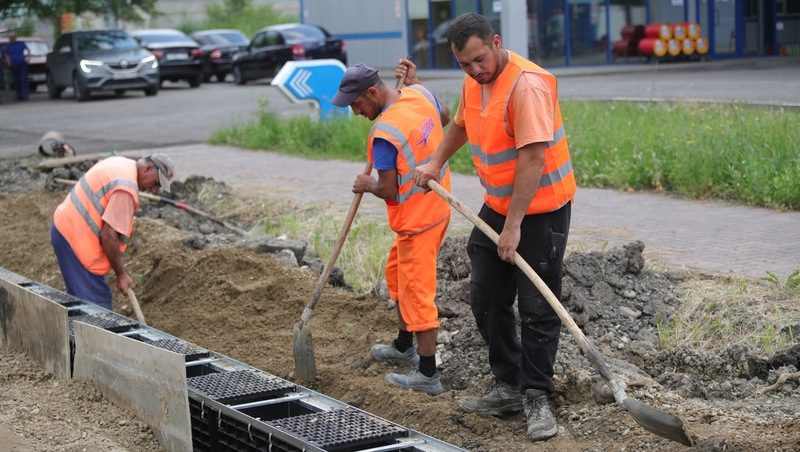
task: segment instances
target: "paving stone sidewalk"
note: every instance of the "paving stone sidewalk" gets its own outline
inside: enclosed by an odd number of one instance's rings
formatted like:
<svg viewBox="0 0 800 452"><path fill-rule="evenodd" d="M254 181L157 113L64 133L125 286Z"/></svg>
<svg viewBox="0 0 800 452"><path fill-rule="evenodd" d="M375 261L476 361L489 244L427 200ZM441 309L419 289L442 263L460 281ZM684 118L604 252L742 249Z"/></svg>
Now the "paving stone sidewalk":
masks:
<svg viewBox="0 0 800 452"><path fill-rule="evenodd" d="M608 189L579 188L573 210L570 242L585 249L596 250L638 240L644 241L646 255L674 266L716 274L757 278L765 276L768 271L777 274L783 280L793 271L800 268L800 212L782 212L717 202L688 200L662 194L628 193ZM205 175L225 182L233 187L290 200L300 205L317 205L341 209L343 218L352 198L351 186L356 174L363 170L363 164L353 162L309 160L271 152L246 150L232 147L197 144L158 149L171 155L175 161L179 179L194 174ZM480 209L483 191L475 176L453 174L453 193L473 210ZM383 216L383 203L373 196L364 196L360 215ZM455 211L451 231L466 232L470 226Z"/></svg>

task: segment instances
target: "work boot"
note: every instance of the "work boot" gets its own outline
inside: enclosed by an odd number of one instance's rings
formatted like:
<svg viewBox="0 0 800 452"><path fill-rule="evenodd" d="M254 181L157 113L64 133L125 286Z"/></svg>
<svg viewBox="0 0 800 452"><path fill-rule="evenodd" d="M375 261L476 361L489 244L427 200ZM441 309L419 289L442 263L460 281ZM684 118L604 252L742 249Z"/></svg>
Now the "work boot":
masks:
<svg viewBox="0 0 800 452"><path fill-rule="evenodd" d="M409 366L414 367L418 366L419 360L419 356L415 347L409 347L405 352L401 352L395 348L393 344L376 344L371 347L370 352L371 355L376 361Z"/></svg>
<svg viewBox="0 0 800 452"><path fill-rule="evenodd" d="M417 368L406 374L390 373L385 376L385 381L401 388L423 392L433 396L443 392L443 385L442 387L439 371L432 376L428 377L421 373Z"/></svg>
<svg viewBox="0 0 800 452"><path fill-rule="evenodd" d="M527 424L527 434L532 441L537 441L544 440L556 435L558 428L556 421L552 412L550 401L546 392L534 389L527 389L524 401L524 411Z"/></svg>
<svg viewBox="0 0 800 452"><path fill-rule="evenodd" d="M507 413L522 411L523 407L522 398L523 398L518 389L495 378L482 396L468 396L460 400L459 404L461 408L467 411L484 414L499 415Z"/></svg>

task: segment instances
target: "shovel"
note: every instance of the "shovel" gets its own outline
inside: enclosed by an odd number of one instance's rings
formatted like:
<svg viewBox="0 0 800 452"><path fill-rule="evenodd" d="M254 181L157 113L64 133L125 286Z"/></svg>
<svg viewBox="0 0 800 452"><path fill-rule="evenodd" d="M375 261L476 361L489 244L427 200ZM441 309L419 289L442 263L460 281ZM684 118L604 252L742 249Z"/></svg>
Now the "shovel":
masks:
<svg viewBox="0 0 800 452"><path fill-rule="evenodd" d="M138 321L143 325L147 325L144 316L137 299L132 289L128 288L126 293L128 297L136 316Z"/></svg>
<svg viewBox="0 0 800 452"><path fill-rule="evenodd" d="M623 388L604 361L602 355L588 340L574 321L549 288L521 256L515 252L514 263L531 281L542 294L576 340L583 353L595 367L612 391L616 402L628 411L635 421L646 430L663 437L688 446L693 446L693 440L686 432L682 422L678 417L651 407L633 399L628 398ZM434 180L429 180L428 187L437 193L471 222L496 244L500 236L494 230L472 211L448 192Z"/></svg>
<svg viewBox="0 0 800 452"><path fill-rule="evenodd" d="M307 383L314 383L317 374L316 369L311 328L308 324L338 256L342 248L364 193L357 193L354 197L340 232L339 237L320 276L312 293L311 298L301 315L300 321L293 326L293 355L295 366L295 376L300 380ZM372 168L372 162L367 162L363 174L370 175ZM405 75L397 80L395 89L399 89L405 81Z"/></svg>
<svg viewBox="0 0 800 452"><path fill-rule="evenodd" d="M307 383L313 383L316 377L316 369L311 328L308 323L313 314L322 292L345 241L364 193L356 193L353 199L337 240L312 293L311 298L301 315L300 321L293 326L293 354L295 366L295 374L298 379ZM372 169L372 163L368 162L364 170L364 174L370 174Z"/></svg>

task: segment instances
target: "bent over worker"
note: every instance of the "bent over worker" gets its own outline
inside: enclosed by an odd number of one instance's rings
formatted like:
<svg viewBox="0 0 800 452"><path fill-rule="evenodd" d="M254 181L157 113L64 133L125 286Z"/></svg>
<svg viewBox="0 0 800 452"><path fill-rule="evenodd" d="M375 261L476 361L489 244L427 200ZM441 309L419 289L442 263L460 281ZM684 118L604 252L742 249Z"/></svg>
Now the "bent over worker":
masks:
<svg viewBox="0 0 800 452"><path fill-rule="evenodd" d="M370 353L374 360L414 367L408 374L388 373L384 380L393 385L434 395L443 392L440 375L436 368L435 355L437 332L440 325L435 301L437 255L450 219L449 205L434 193L429 193L414 184L412 174L417 165L427 161L442 139L442 126L449 121L448 111L429 90L420 84L414 84L398 90L391 89L382 82L374 68L359 64L346 71L333 102L336 106L350 106L354 113L375 121L367 141L367 157L378 172L377 179L365 174L357 175L352 192L373 194L386 202L389 225L396 235L388 256L385 272L390 297L397 302L399 329L397 338L392 344L373 344ZM450 187L449 169L445 165L438 176L446 190ZM417 349L413 345L413 335L417 338Z"/></svg>
<svg viewBox="0 0 800 452"><path fill-rule="evenodd" d="M548 397L555 389L552 381L561 325L560 320L545 298L513 263L515 250L537 272L555 295L560 298L563 261L576 185L557 95L557 83L554 76L532 62L501 47L501 40L487 19L477 14L468 13L457 17L449 26L448 39L453 55L465 73L459 109L441 145L428 164L416 168L415 181L424 187L430 179L439 177L440 168L468 140L473 162L485 191L480 217L500 235L497 246L477 228L472 230L467 249L471 262L470 303L477 326L489 349L489 364L495 379L484 395L465 397L459 403L464 410L486 414L524 411L529 439L536 441L552 437L558 430ZM516 298L521 327L517 336L513 307ZM400 75L412 67L398 66L396 70ZM415 71L406 77L416 79Z"/></svg>
<svg viewBox="0 0 800 452"><path fill-rule="evenodd" d="M112 308L112 293L105 276L113 269L117 278L117 288L123 293L136 285L125 269L122 257L133 229L134 215L139 206L139 190L156 194L160 190L169 192L171 180L174 176L174 165L166 154L154 154L138 160L117 156L107 158L92 166L82 177L56 209L50 231L52 244L68 293L86 301L108 309Z"/></svg>

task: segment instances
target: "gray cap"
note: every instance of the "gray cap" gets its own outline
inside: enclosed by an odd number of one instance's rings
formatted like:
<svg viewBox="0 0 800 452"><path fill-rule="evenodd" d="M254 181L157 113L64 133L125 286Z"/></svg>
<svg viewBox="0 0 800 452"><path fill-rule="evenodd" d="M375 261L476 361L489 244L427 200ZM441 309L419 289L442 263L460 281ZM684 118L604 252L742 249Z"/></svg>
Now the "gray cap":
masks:
<svg viewBox="0 0 800 452"><path fill-rule="evenodd" d="M345 107L350 106L357 96L368 88L375 85L379 80L378 71L374 68L362 64L358 64L347 69L340 84L339 89L331 102L338 107Z"/></svg>
<svg viewBox="0 0 800 452"><path fill-rule="evenodd" d="M157 154L153 154L148 157L158 171L159 177L159 182L161 191L169 192L170 190L171 181L174 176L174 165L170 158L165 154L159 153Z"/></svg>

